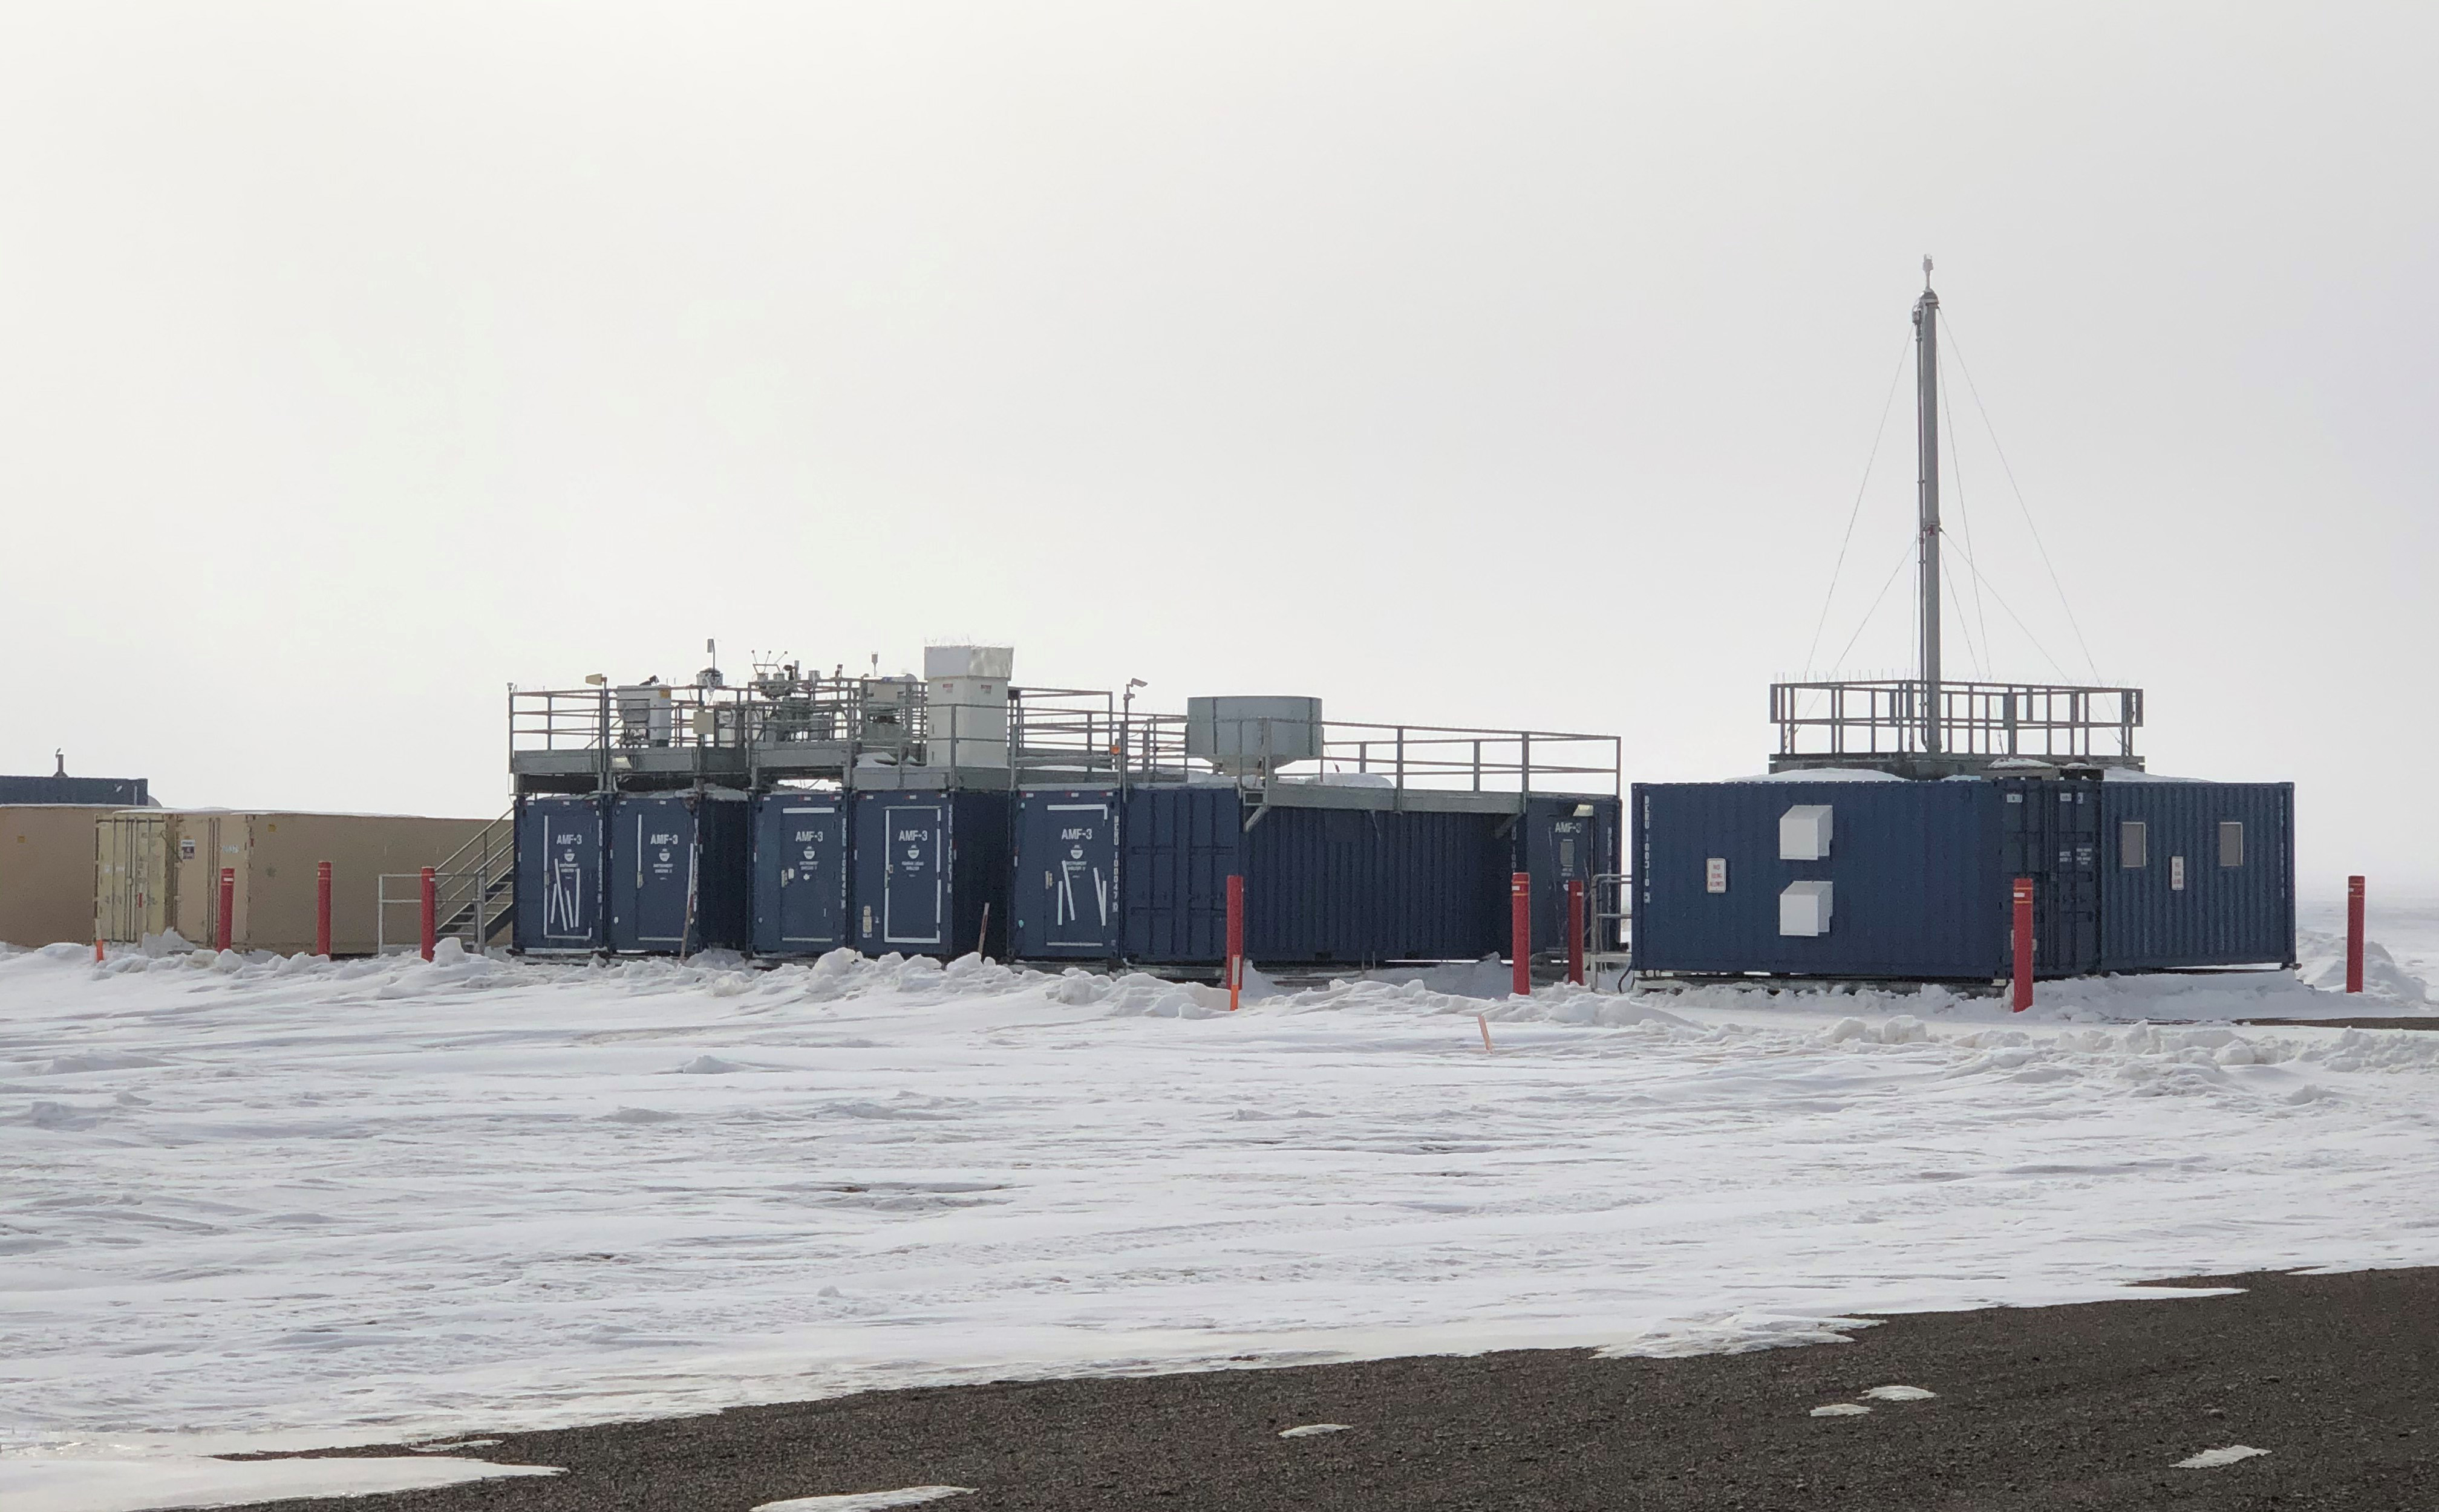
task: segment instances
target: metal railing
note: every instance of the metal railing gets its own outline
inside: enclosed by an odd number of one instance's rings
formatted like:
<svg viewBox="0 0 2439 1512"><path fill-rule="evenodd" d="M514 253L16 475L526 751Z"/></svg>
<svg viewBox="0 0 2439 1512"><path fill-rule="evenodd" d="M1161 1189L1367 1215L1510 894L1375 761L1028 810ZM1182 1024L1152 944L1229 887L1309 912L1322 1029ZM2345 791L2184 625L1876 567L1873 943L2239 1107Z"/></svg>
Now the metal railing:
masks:
<svg viewBox="0 0 2439 1512"><path fill-rule="evenodd" d="M1522 731L1322 721L1323 780L1333 772L1385 776L1398 790L1496 792L1591 792L1574 779L1601 779L1612 795L1622 794L1622 738L1570 732Z"/></svg>
<svg viewBox="0 0 2439 1512"><path fill-rule="evenodd" d="M1184 715L1134 712L1108 690L1009 687L1006 704L931 704L919 680L763 675L748 685L706 687L651 684L567 690L510 690L510 752L597 756L601 782L652 752L734 753L722 759L801 774L846 774L872 762L1006 773L1009 787L1070 781L1130 784L1229 775L1258 795L1281 784L1342 784L1410 792L1500 793L1595 791L1622 795L1622 739L1586 733L1257 718L1229 720L1215 747L1212 731L1195 732Z"/></svg>
<svg viewBox="0 0 2439 1512"><path fill-rule="evenodd" d="M509 689L511 752L632 750L742 745L749 722L747 690L728 686L703 687L682 685L647 684L630 686L555 690Z"/></svg>
<svg viewBox="0 0 2439 1512"><path fill-rule="evenodd" d="M2134 732L2144 724L2143 689L2127 687L1941 682L1934 702L1920 680L1772 684L1770 709L1781 756L1918 755L1931 751L1930 732L1936 730L1938 754L1945 756L2062 759L2131 759L2134 756Z"/></svg>
<svg viewBox="0 0 2439 1512"><path fill-rule="evenodd" d="M1344 784L1407 792L1598 792L1622 795L1622 738L1581 733L1258 718L1241 720L1220 756L1200 750L1184 715L1071 712L1045 720L1028 708L1022 729L1027 776L1055 766L1130 783L1171 781L1212 775L1235 775L1248 792L1264 792L1274 784Z"/></svg>
<svg viewBox="0 0 2439 1512"><path fill-rule="evenodd" d="M1627 873L1611 873L1593 876L1589 892L1588 939L1585 962L1591 985L1600 988L1604 972L1617 972L1616 987L1626 990L1632 959L1632 877Z"/></svg>

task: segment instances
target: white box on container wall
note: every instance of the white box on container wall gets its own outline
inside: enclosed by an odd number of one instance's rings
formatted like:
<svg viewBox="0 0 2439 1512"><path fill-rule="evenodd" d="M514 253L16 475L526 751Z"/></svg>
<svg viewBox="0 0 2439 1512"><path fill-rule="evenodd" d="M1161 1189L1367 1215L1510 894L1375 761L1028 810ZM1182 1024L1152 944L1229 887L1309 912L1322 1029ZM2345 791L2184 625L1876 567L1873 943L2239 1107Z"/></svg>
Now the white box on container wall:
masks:
<svg viewBox="0 0 2439 1512"><path fill-rule="evenodd" d="M1832 833L1832 807L1827 805L1800 805L1791 807L1783 814L1779 824L1779 859L1786 861L1810 862L1825 860L1830 856Z"/></svg>
<svg viewBox="0 0 2439 1512"><path fill-rule="evenodd" d="M1726 858L1706 858L1705 878L1705 891L1710 894L1725 894L1728 890L1728 870Z"/></svg>
<svg viewBox="0 0 2439 1512"><path fill-rule="evenodd" d="M1832 882L1825 881L1799 881L1789 884L1779 896L1779 934L1783 936L1807 937L1825 935L1830 932L1832 909Z"/></svg>

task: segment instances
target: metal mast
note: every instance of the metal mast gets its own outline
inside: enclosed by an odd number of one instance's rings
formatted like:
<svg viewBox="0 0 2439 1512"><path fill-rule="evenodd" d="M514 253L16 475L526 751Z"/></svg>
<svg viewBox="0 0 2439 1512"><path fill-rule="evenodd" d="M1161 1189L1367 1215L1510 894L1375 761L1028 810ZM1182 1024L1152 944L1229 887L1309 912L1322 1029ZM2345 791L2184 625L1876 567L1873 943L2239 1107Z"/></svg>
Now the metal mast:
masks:
<svg viewBox="0 0 2439 1512"><path fill-rule="evenodd" d="M1924 256L1925 290L1914 308L1917 368L1918 452L1918 577L1920 640L1919 653L1922 748L1927 755L1941 754L1940 521L1938 489L1937 296L1930 286L1932 258Z"/></svg>

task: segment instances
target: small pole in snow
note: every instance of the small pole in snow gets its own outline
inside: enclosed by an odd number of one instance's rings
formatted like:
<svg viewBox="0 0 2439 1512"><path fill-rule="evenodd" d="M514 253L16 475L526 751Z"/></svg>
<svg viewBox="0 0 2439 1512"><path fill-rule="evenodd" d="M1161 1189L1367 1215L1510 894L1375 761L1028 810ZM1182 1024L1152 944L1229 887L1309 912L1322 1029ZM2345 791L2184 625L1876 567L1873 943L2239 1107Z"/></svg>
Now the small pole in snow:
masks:
<svg viewBox="0 0 2439 1512"><path fill-rule="evenodd" d="M1243 876L1232 873L1226 880L1225 890L1226 915L1225 969L1229 997L1229 1010L1238 1011L1244 970L1243 950L1244 918Z"/></svg>
<svg viewBox="0 0 2439 1512"><path fill-rule="evenodd" d="M2352 875L2348 881L2346 964L2346 993L2359 994L2362 992L2365 928L2365 877Z"/></svg>
<svg viewBox="0 0 2439 1512"><path fill-rule="evenodd" d="M1567 881L1568 931L1568 982L1579 987L1585 984L1586 887L1584 879L1576 878Z"/></svg>
<svg viewBox="0 0 2439 1512"><path fill-rule="evenodd" d="M1487 1021L1487 1014L1477 1013L1477 1020L1481 1033L1485 1051L1489 1052L1493 1049L1491 1039Z"/></svg>
<svg viewBox="0 0 2439 1512"><path fill-rule="evenodd" d="M427 962L434 960L436 948L436 874L435 868L427 866L419 870L420 916L420 958Z"/></svg>
<svg viewBox="0 0 2439 1512"><path fill-rule="evenodd" d="M985 900L981 913L981 926L978 934L976 954L978 958L984 957L986 953L991 905L989 900Z"/></svg>
<svg viewBox="0 0 2439 1512"><path fill-rule="evenodd" d="M317 862L316 889L316 926L315 955L327 958L331 954L331 913L333 867L329 861Z"/></svg>
<svg viewBox="0 0 2439 1512"><path fill-rule="evenodd" d="M2031 1006L2033 998L2033 883L2030 878L2017 878L2012 884L2012 916L2011 929L2013 962L2011 1011L2022 1012Z"/></svg>
<svg viewBox="0 0 2439 1512"><path fill-rule="evenodd" d="M105 959L104 945L103 940L98 935L94 944L94 959L97 964L102 963Z"/></svg>
<svg viewBox="0 0 2439 1512"><path fill-rule="evenodd" d="M235 890L235 868L223 867L220 872L219 901L219 916L216 929L216 949L224 952L230 950L233 940L233 919Z"/></svg>

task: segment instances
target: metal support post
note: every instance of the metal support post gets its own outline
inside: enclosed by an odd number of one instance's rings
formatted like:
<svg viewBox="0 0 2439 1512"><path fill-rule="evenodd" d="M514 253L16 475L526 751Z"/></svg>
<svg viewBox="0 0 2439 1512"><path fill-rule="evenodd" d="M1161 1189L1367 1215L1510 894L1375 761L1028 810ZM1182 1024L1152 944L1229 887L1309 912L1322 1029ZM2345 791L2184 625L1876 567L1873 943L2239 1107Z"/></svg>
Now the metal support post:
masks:
<svg viewBox="0 0 2439 1512"><path fill-rule="evenodd" d="M1582 986L1585 981L1586 888L1583 879L1570 879L1567 883L1568 980L1572 985Z"/></svg>
<svg viewBox="0 0 2439 1512"><path fill-rule="evenodd" d="M1233 1012L1239 1008L1244 971L1244 878L1232 873L1226 880L1226 920L1225 972L1229 997L1229 1009Z"/></svg>
<svg viewBox="0 0 2439 1512"><path fill-rule="evenodd" d="M2012 884L2012 980L2011 1011L2024 1011L2031 1006L2033 999L2033 961L2034 885L2031 878L2017 878Z"/></svg>
<svg viewBox="0 0 2439 1512"><path fill-rule="evenodd" d="M1531 992L1530 962L1531 952L1531 876L1526 872L1511 873L1512 992L1519 996L1529 996Z"/></svg>
<svg viewBox="0 0 2439 1512"><path fill-rule="evenodd" d="M2365 877L2352 875L2348 881L2346 960L2346 977L2345 991L2351 995L2363 992L2365 923Z"/></svg>

